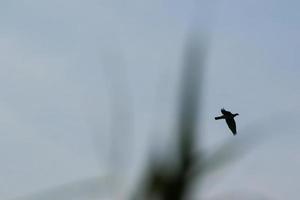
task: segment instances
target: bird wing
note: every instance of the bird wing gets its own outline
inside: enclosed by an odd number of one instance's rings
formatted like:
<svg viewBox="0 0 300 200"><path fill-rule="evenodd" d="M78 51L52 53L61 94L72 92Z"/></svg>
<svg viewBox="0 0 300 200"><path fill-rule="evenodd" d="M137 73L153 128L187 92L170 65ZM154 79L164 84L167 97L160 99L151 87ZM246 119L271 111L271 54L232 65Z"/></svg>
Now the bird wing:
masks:
<svg viewBox="0 0 300 200"><path fill-rule="evenodd" d="M219 117L215 117L215 120L224 119L226 117L222 116L217 116Z"/></svg>
<svg viewBox="0 0 300 200"><path fill-rule="evenodd" d="M226 119L226 122L228 126L234 135L236 135L236 124L234 118L230 118Z"/></svg>
<svg viewBox="0 0 300 200"><path fill-rule="evenodd" d="M221 112L222 114L227 115L232 113L228 111L227 111L223 108L222 107Z"/></svg>

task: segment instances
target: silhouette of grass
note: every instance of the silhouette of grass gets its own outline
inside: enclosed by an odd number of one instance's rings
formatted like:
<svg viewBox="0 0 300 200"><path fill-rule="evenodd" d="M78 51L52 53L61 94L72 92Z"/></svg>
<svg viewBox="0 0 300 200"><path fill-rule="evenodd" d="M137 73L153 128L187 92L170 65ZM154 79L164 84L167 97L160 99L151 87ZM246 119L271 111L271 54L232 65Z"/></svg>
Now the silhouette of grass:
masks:
<svg viewBox="0 0 300 200"><path fill-rule="evenodd" d="M196 150L195 145L197 129L197 123L200 109L199 105L200 101L202 73L204 62L204 54L206 47L200 43L196 35L194 35L188 39L184 59L181 86L179 93L180 95L177 122L178 125L177 130L177 153L174 159L176 160L177 166L170 166L168 163L157 163L153 160L154 165L150 169L147 175L147 181L143 184L146 186L142 189L145 193L140 195L134 199L150 199L156 197L160 199L168 199L177 200L184 199L189 185L189 179L187 179L187 175L192 168L194 164L193 154Z"/></svg>

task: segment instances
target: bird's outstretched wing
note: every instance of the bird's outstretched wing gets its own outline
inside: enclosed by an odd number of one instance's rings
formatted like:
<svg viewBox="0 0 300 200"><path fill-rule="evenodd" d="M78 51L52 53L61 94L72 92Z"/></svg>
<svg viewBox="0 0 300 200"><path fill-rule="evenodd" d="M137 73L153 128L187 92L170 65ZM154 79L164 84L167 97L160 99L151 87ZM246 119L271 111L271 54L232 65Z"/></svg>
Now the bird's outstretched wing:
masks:
<svg viewBox="0 0 300 200"><path fill-rule="evenodd" d="M222 107L221 112L224 116L225 115L231 114L231 112L227 111L223 108Z"/></svg>
<svg viewBox="0 0 300 200"><path fill-rule="evenodd" d="M236 124L234 119L233 118L230 118L226 119L226 122L231 131L232 131L233 135L236 135Z"/></svg>

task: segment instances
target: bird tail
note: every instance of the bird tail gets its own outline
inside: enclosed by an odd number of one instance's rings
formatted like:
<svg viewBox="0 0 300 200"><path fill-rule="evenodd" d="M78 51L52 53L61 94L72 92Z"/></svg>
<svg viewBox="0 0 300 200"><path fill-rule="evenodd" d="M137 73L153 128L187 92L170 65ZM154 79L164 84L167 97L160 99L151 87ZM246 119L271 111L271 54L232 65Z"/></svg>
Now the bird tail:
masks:
<svg viewBox="0 0 300 200"><path fill-rule="evenodd" d="M224 116L218 116L220 117L215 117L215 120L224 119Z"/></svg>

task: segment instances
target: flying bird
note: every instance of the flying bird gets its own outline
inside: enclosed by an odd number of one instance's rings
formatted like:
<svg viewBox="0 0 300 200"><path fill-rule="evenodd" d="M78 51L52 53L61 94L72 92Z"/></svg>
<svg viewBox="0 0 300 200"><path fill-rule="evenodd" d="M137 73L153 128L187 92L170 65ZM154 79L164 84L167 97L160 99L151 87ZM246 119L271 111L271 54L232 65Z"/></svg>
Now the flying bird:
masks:
<svg viewBox="0 0 300 200"><path fill-rule="evenodd" d="M235 117L240 114L237 113L235 114L230 113L232 112L227 111L223 108L222 110L221 108L221 113L224 115L217 117L215 117L215 120L224 119L225 119L226 122L231 131L232 131L233 135L236 135L237 131L236 133L236 124L234 118Z"/></svg>

